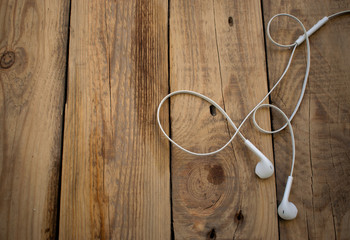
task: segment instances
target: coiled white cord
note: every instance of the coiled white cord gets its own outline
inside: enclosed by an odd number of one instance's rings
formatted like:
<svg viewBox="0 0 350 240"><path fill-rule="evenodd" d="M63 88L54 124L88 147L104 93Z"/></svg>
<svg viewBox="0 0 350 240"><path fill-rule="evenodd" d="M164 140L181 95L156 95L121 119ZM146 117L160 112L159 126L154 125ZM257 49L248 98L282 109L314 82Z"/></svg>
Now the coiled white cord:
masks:
<svg viewBox="0 0 350 240"><path fill-rule="evenodd" d="M292 51L287 65L281 76L276 83L271 89L263 98L246 116L237 128L226 112L213 100L199 93L188 90L181 90L170 93L161 100L157 110L157 122L162 132L169 141L182 150L190 154L200 156L208 156L220 152L230 144L237 134L245 141L246 139L239 131L248 118L252 115L252 120L256 128L263 133L272 134L280 132L288 126L291 138L292 146L292 162L290 176L292 176L295 162L295 140L292 127L291 122L299 108L305 93L310 67L310 53L309 36L315 32L331 18L345 14L350 13L350 10L339 12L324 18L317 23L314 27L307 31L301 21L296 17L292 15L284 13L278 14L272 17L268 23L267 28L267 35L271 42L277 46L284 48L292 49ZM166 100L171 97L179 94L190 94L201 98L213 105L219 110L235 130L234 134L228 142L220 148L214 151L206 153L197 153L189 150L183 147L170 138L161 125L159 115L161 107ZM266 99L275 89L284 77L290 66L296 49L305 39L307 54L306 59L306 69L300 96L294 110L289 118L287 116L281 109L274 105L270 104L262 104ZM298 40L293 43L288 45L280 44L273 39L270 34L270 26L272 21L278 16L286 16L295 20L302 28L304 34L298 38ZM258 124L255 117L257 110L261 108L267 108L267 107L275 109L282 115L286 122L281 128L272 131L261 128Z"/></svg>

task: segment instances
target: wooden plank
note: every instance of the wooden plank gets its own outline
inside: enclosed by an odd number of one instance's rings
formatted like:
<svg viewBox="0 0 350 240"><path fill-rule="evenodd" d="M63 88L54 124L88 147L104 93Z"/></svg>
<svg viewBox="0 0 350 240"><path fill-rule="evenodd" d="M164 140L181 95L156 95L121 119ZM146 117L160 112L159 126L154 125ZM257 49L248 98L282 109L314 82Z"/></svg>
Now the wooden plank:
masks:
<svg viewBox="0 0 350 240"><path fill-rule="evenodd" d="M66 63L66 55L69 9L68 1L9 1L0 1L0 126L0 239L54 239L57 234L57 214L61 150L61 145Z"/></svg>
<svg viewBox="0 0 350 240"><path fill-rule="evenodd" d="M170 77L171 91L186 89L196 91L209 96L224 107L235 123L239 124L248 113L267 92L263 28L260 1L171 1L170 14ZM212 156L204 157L193 156L183 152L176 147L172 148L172 185L174 230L176 239L278 239L277 214L274 177L267 180L261 180L253 173L258 159L245 148L241 140L236 140L221 152ZM192 96L182 95L171 98L171 121L172 137L180 144L196 152L206 152L215 150L227 141L233 132L219 113L214 116L210 115L209 104ZM257 133L249 121L242 132L272 160L271 137ZM269 112L259 112L262 126L269 128Z"/></svg>
<svg viewBox="0 0 350 240"><path fill-rule="evenodd" d="M156 111L159 101L168 92L167 35L167 2L161 1L89 1L72 1L68 83L68 96L67 100L64 139L62 187L59 239L170 239L170 195L169 144L160 140L160 133L156 121ZM166 105L161 117L166 128L169 124L169 115Z"/></svg>
<svg viewBox="0 0 350 240"><path fill-rule="evenodd" d="M350 239L350 233L350 175L349 152L350 136L350 86L349 79L350 73L349 64L350 50L348 46L350 39L350 17L348 15L331 20L310 38L311 50L311 68L308 86L304 100L299 111L293 121L294 131L296 138L296 161L292 191L290 200L295 203L299 210L297 218L292 221L279 221L281 239ZM274 15L280 12L291 13L300 19L307 29L311 28L317 21L336 12L349 9L350 5L349 1L323 1L321 5L316 1L274 1L264 0L263 4L265 23ZM293 64L283 83L272 96L272 102L281 107L290 115L297 101L305 68L305 44L297 50ZM290 166L291 152L289 147L290 139L288 131L274 137L274 141L277 170L277 180L278 200L281 200ZM275 83L282 72L288 59L290 52L281 50L267 43L270 86ZM272 33L278 40L292 43L301 32L297 25L292 23L285 18L280 18L272 26ZM274 116L274 128L278 125L278 118Z"/></svg>
<svg viewBox="0 0 350 240"><path fill-rule="evenodd" d="M61 147L61 131L65 75L68 14L69 9L68 2L44 4L40 1L32 2L21 1L17 2L1 2L1 10L4 11L1 27L2 37L0 41L1 63L0 75L1 83L1 103L0 107L1 117L0 151L1 161L1 196L0 201L1 215L0 239L37 239L53 237L56 235L56 216Z"/></svg>

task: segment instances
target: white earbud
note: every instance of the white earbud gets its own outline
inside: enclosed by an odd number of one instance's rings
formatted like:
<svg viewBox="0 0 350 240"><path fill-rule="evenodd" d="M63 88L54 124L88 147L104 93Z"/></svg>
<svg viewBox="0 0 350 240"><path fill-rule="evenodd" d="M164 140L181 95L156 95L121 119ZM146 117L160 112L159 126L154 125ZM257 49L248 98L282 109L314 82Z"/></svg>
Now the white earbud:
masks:
<svg viewBox="0 0 350 240"><path fill-rule="evenodd" d="M278 213L280 217L286 220L291 220L297 217L298 210L294 204L288 200L290 194L292 183L293 177L291 176L289 176L287 182L286 187L282 201L279 206L278 209Z"/></svg>
<svg viewBox="0 0 350 240"><path fill-rule="evenodd" d="M271 162L264 154L253 145L250 141L246 139L244 143L260 160L258 164L257 164L255 168L255 172L260 178L264 179L268 178L273 175L274 169L273 165Z"/></svg>

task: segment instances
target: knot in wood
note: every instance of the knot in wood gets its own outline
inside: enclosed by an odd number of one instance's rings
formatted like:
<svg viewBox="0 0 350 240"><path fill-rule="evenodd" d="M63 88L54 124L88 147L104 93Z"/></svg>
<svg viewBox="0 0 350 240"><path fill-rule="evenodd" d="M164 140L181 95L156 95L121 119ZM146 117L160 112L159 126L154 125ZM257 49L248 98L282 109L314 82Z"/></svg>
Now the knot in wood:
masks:
<svg viewBox="0 0 350 240"><path fill-rule="evenodd" d="M194 167L190 173L187 180L187 188L189 192L190 195L195 199L203 203L212 199L212 198L216 199L216 197L214 196L217 189L215 185L209 182L208 182L207 178L208 172L207 167L199 166L201 167Z"/></svg>
<svg viewBox="0 0 350 240"><path fill-rule="evenodd" d="M3 53L1 57L0 64L1 68L7 69L11 67L14 64L15 60L15 53L11 51L9 51L4 53Z"/></svg>
<svg viewBox="0 0 350 240"><path fill-rule="evenodd" d="M221 165L215 165L211 166L206 166L206 169L208 170L207 181L215 185L219 185L223 183L225 180L224 170L223 169Z"/></svg>

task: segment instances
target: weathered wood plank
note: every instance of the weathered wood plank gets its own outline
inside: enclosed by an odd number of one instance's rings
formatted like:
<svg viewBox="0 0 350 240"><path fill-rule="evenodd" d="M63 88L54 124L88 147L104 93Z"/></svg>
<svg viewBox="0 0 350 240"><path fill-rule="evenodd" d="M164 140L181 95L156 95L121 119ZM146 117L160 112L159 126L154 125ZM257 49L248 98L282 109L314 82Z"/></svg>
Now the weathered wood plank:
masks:
<svg viewBox="0 0 350 240"><path fill-rule="evenodd" d="M0 1L0 146L0 239L54 239L57 234L57 215L59 179L61 152L61 144L65 81L67 40L69 12L69 1Z"/></svg>
<svg viewBox="0 0 350 240"><path fill-rule="evenodd" d="M295 220L288 222L280 220L280 239L350 239L350 167L349 160L350 152L349 148L350 142L350 70L349 66L350 56L349 44L350 40L350 18L349 15L332 20L310 38L311 50L311 70L305 98L293 122L296 139L296 161L292 191L290 198L296 205L299 210L298 216ZM300 19L309 30L318 20L333 13L350 8L350 1L322 1L322 5L317 1L275 1L263 0L265 23L274 15L280 12L291 13ZM297 50L295 59L285 80L272 96L272 102L285 109L289 116L297 102L305 67L305 44ZM278 200L281 200L290 166L291 152L289 147L290 141L289 132L284 132L274 137L274 146L277 169L277 180ZM284 68L290 53L279 49L268 43L267 45L270 86L275 83ZM293 42L301 32L297 25L292 23L285 18L280 18L272 26L272 34L278 39L285 42ZM277 117L274 117L273 127L277 128Z"/></svg>
<svg viewBox="0 0 350 240"><path fill-rule="evenodd" d="M156 111L159 101L168 91L167 36L167 1L88 1L72 1L71 26L68 79L68 93L64 139L61 210L60 221L60 239L170 239L170 199L169 144L160 140L160 132L156 123ZM161 112L165 128L169 125L167 108Z"/></svg>
<svg viewBox="0 0 350 240"><path fill-rule="evenodd" d="M224 107L235 123L239 124L244 117L267 92L263 28L260 1L171 1L170 14L170 77L171 91L186 89L197 91L212 98ZM258 159L243 146L242 140L235 140L230 146L218 154L207 157L196 157L183 152L176 147L172 148L173 220L176 239L278 239L276 197L274 177L267 180L260 180L253 172ZM226 142L233 132L219 113L213 117L210 113L209 105L197 98L185 95L171 98L171 126L173 139L193 151L204 152L215 150ZM247 123L243 130L244 134L253 142L272 160L271 137L260 134L252 128L252 123ZM260 114L262 126L269 128L269 113L263 110Z"/></svg>

